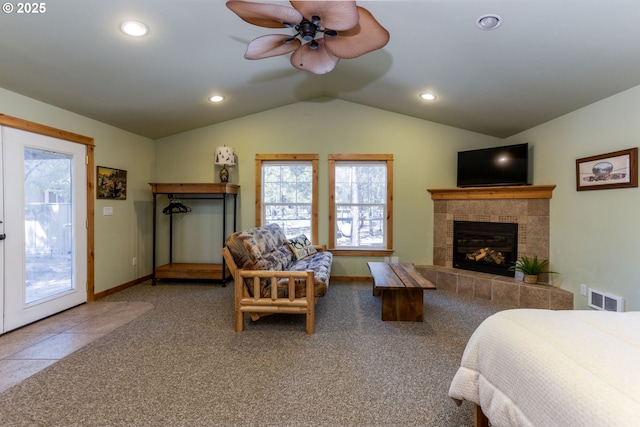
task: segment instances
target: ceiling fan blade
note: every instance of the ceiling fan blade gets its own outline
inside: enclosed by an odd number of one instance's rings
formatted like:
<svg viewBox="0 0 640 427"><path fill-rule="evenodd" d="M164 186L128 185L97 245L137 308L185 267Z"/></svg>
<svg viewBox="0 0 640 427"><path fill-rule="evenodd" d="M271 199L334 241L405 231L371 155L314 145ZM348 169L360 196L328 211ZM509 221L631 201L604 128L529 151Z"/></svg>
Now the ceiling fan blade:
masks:
<svg viewBox="0 0 640 427"><path fill-rule="evenodd" d="M317 49L311 49L310 43L305 44L296 49L291 56L291 63L295 68L317 74L325 74L333 70L340 59L329 53L326 49L322 39L317 39L318 45Z"/></svg>
<svg viewBox="0 0 640 427"><path fill-rule="evenodd" d="M296 26L303 18L301 13L292 7L277 4L263 3L257 3L240 0L230 0L226 2L226 6L245 21L258 26L270 28L277 28Z"/></svg>
<svg viewBox="0 0 640 427"><path fill-rule="evenodd" d="M290 35L265 35L252 40L247 47L244 57L252 60L261 59L286 54L296 50L301 44L300 40L294 38Z"/></svg>
<svg viewBox="0 0 640 427"><path fill-rule="evenodd" d="M292 6L300 12L307 20L312 21L312 16L318 16L322 20L317 24L325 28L339 31L350 29L357 25L359 17L355 1L297 1L291 0Z"/></svg>
<svg viewBox="0 0 640 427"><path fill-rule="evenodd" d="M358 6L359 16L359 24L353 28L345 31L339 31L337 36L333 37L326 36L324 37L326 48L332 55L345 59L351 59L381 48L387 44L390 38L389 32L383 27L378 22L368 10Z"/></svg>

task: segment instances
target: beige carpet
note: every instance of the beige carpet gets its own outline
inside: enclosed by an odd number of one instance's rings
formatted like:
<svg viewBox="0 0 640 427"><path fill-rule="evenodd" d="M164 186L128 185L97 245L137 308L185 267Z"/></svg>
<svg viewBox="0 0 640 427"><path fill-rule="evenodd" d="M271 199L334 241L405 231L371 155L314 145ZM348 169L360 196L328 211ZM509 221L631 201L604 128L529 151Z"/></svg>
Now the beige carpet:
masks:
<svg viewBox="0 0 640 427"><path fill-rule="evenodd" d="M317 305L315 335L304 334L304 316L278 315L247 323L246 331L238 335L233 330L233 291L231 286L161 282L155 288L145 283L108 297L106 301L138 301L150 303L155 308L0 394L0 424L8 426L414 426L472 426L472 406L465 403L460 409L448 398L447 391L467 340L475 328L483 319L502 308L483 300L465 298L443 291L425 292L425 319L424 323L380 321L380 299L372 296L371 285L360 283L334 283Z"/></svg>

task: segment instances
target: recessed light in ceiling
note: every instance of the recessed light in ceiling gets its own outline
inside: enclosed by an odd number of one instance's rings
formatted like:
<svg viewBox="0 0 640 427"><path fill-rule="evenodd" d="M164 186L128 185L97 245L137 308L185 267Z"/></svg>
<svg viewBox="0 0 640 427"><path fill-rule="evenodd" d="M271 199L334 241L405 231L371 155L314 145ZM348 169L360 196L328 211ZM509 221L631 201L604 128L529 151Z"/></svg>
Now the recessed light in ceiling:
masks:
<svg viewBox="0 0 640 427"><path fill-rule="evenodd" d="M224 96L218 95L214 95L210 97L209 96L209 101L213 103L217 103L221 102L225 99Z"/></svg>
<svg viewBox="0 0 640 427"><path fill-rule="evenodd" d="M427 101L433 101L438 97L432 93L421 93L420 96L421 99Z"/></svg>
<svg viewBox="0 0 640 427"><path fill-rule="evenodd" d="M480 29L485 30L492 30L497 28L502 24L502 19L499 15L493 14L487 14L482 16L477 19L476 24Z"/></svg>
<svg viewBox="0 0 640 427"><path fill-rule="evenodd" d="M149 32L149 28L143 23L136 21L129 21L122 23L120 27L122 32L128 35L135 37L140 37L145 35Z"/></svg>

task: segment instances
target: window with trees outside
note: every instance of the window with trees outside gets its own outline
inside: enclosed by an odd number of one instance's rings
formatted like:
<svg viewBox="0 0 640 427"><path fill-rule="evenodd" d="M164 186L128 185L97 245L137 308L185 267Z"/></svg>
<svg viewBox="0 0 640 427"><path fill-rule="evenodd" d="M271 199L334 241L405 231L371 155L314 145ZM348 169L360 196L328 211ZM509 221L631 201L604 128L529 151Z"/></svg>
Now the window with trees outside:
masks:
<svg viewBox="0 0 640 427"><path fill-rule="evenodd" d="M332 247L331 251L340 255L376 256L389 254L392 250L392 187L393 156L389 154L331 154L329 158L330 204L329 243Z"/></svg>
<svg viewBox="0 0 640 427"><path fill-rule="evenodd" d="M318 244L318 154L257 154L256 159L256 221L257 225L276 223L281 227L288 239L304 233L314 244Z"/></svg>

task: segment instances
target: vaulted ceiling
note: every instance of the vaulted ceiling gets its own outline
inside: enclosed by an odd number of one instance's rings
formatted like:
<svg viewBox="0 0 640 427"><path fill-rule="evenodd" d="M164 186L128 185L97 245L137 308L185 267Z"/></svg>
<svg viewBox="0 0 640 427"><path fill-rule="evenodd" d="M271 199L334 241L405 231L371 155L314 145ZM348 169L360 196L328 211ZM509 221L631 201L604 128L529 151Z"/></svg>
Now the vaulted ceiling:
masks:
<svg viewBox="0 0 640 427"><path fill-rule="evenodd" d="M220 122L280 106L324 96L331 97L499 137L511 135L640 84L640 0L468 0L360 1L389 32L392 38L384 48L353 59L341 60L333 71L322 76L296 70L290 64L288 55L258 60L243 59L247 43L259 35L293 32L287 29L266 29L246 23L226 7L224 0L58 0L46 2L44 13L18 14L16 9L0 14L0 87L153 139ZM133 19L143 21L151 29L147 36L133 39L119 31L120 23ZM475 24L478 18L487 14L498 14L503 23L495 30L483 31ZM437 100L427 103L417 95L428 90L437 95ZM215 105L207 100L213 94L225 95L225 101Z"/></svg>

